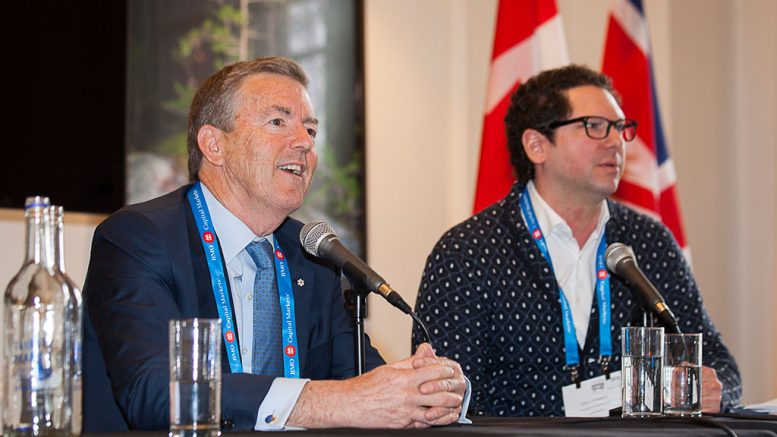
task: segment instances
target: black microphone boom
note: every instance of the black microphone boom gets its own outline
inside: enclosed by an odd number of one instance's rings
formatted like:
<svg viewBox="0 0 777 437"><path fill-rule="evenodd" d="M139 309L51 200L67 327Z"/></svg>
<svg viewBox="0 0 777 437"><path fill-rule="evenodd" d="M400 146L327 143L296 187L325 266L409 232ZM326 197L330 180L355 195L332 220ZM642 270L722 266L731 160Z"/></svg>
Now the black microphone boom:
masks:
<svg viewBox="0 0 777 437"><path fill-rule="evenodd" d="M677 333L681 333L679 326L673 314L668 307L660 294L637 265L636 259L632 249L628 246L621 243L613 243L607 247L605 255L607 268L614 274L620 277L629 283L633 292L638 295L644 306L655 313L663 325Z"/></svg>
<svg viewBox="0 0 777 437"><path fill-rule="evenodd" d="M330 261L343 270L349 278L360 282L370 291L381 294L391 304L405 313L412 315L412 309L396 291L392 289L386 281L364 262L345 247L341 242L333 230L326 222L314 221L304 225L300 232L300 242L307 252L313 255Z"/></svg>

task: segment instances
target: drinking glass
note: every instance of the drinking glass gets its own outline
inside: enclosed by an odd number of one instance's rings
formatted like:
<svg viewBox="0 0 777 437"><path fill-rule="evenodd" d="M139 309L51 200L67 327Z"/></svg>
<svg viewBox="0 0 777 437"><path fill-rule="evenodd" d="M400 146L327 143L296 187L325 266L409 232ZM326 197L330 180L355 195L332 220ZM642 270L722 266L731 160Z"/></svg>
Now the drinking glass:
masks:
<svg viewBox="0 0 777 437"><path fill-rule="evenodd" d="M664 372L664 411L665 415L684 416L701 416L701 410L702 382L701 384L702 341L701 334L665 334Z"/></svg>
<svg viewBox="0 0 777 437"><path fill-rule="evenodd" d="M656 327L623 327L622 332L622 417L649 417L662 415L662 380L663 376L662 370L664 347L664 328Z"/></svg>
<svg viewBox="0 0 777 437"><path fill-rule="evenodd" d="M171 320L169 324L170 382L170 437L213 437L220 436L221 383L221 325L219 319L195 319Z"/></svg>

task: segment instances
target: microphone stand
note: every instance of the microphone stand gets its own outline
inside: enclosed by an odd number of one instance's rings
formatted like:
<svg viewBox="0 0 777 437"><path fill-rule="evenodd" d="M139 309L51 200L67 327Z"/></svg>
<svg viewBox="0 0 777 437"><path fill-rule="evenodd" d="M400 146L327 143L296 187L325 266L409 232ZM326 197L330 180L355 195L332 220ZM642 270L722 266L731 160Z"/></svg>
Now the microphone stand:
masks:
<svg viewBox="0 0 777 437"><path fill-rule="evenodd" d="M370 291L362 287L354 287L354 289L345 290L346 299L351 307L354 323L355 360L355 376L362 375L366 370L366 339L364 327L364 320L366 316L366 298Z"/></svg>

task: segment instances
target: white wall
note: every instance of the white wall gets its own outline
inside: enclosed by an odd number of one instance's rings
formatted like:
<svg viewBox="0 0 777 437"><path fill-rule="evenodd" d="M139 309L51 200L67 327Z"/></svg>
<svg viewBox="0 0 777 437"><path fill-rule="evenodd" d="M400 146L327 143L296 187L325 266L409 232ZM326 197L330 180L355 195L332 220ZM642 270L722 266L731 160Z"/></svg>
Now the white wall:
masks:
<svg viewBox="0 0 777 437"><path fill-rule="evenodd" d="M65 255L68 274L79 286L83 285L89 258L92 235L94 229L104 216L76 213L65 211L64 221L65 231ZM3 243L3 250L0 254L0 286L3 290L20 268L24 259L26 244L25 240L24 215L22 210L8 209L0 209L0 239Z"/></svg>
<svg viewBox="0 0 777 437"><path fill-rule="evenodd" d="M679 194L697 276L709 311L738 359L744 376L746 403L777 397L777 340L777 211L777 152L777 32L773 24L777 16L777 0L688 0L682 1L654 0L645 2L651 29L657 83L669 146L677 168ZM496 0L365 0L365 49L366 53L368 252L369 261L410 303L414 302L425 260L434 243L447 228L470 216L496 7ZM559 0L573 61L599 68L610 0ZM385 356L392 360L406 356L410 349L410 320L379 299L371 299L368 331ZM92 232L101 217L66 214L66 246L69 272L79 284L83 284ZM22 262L24 239L20 210L0 210L0 237L4 249L0 255L0 283L7 284Z"/></svg>

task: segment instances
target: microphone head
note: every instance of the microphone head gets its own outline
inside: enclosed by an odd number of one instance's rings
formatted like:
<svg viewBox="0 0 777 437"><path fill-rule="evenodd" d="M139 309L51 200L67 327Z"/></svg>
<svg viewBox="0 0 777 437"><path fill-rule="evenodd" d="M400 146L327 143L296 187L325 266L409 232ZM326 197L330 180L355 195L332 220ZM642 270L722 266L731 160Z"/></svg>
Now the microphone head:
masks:
<svg viewBox="0 0 777 437"><path fill-rule="evenodd" d="M619 266L622 262L627 261L635 262L635 256L631 247L621 243L612 243L607 248L605 254L605 262L608 269L614 273L618 273Z"/></svg>
<svg viewBox="0 0 777 437"><path fill-rule="evenodd" d="M319 246L324 239L331 236L336 237L336 234L332 228L326 223L322 221L312 221L303 226L300 232L300 242L301 244L307 252L315 256L319 256Z"/></svg>

